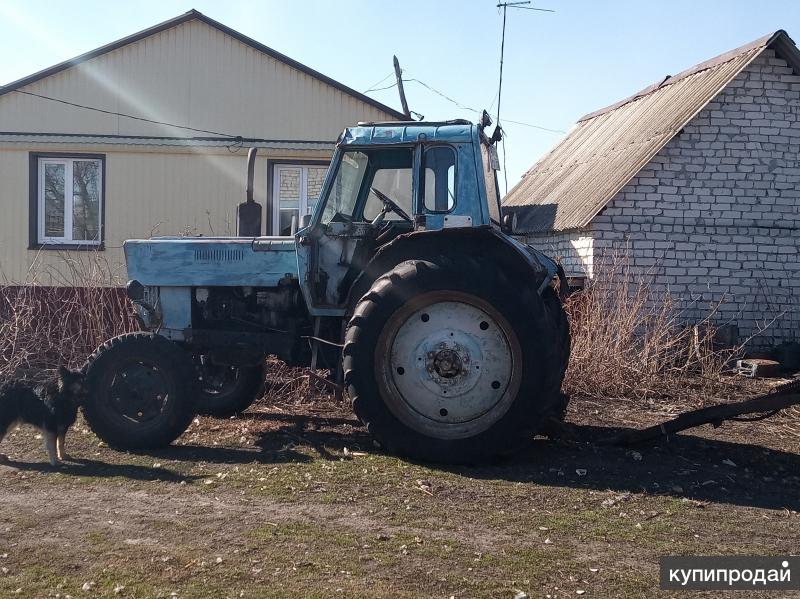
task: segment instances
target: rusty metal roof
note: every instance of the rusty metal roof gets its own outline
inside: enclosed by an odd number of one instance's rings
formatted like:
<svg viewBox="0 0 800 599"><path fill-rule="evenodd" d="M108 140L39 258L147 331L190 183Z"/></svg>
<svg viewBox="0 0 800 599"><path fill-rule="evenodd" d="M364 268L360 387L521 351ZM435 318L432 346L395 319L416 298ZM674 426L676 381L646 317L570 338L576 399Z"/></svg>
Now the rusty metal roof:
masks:
<svg viewBox="0 0 800 599"><path fill-rule="evenodd" d="M695 116L732 80L767 48L773 48L796 72L800 72L800 52L786 32L781 30L659 82L622 101L582 117L561 142L530 169L504 199L503 204L506 210L515 214L515 233L531 233L579 229L587 226L603 207Z"/></svg>

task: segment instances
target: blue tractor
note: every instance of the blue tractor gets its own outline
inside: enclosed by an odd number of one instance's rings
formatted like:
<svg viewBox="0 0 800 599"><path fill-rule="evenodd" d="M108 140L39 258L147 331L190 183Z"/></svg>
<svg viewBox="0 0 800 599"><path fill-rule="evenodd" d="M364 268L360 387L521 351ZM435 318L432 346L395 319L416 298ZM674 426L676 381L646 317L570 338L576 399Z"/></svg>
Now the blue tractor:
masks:
<svg viewBox="0 0 800 599"><path fill-rule="evenodd" d="M490 120L475 125L463 120L440 122L363 123L345 130L338 141L317 205L292 237L261 237L261 207L252 200L253 156L248 163L248 201L239 206L239 236L129 240L124 244L129 280L127 291L139 314L143 331L111 338L90 357L86 369L92 392L84 414L94 432L111 446L132 449L166 446L183 433L197 413L227 415L243 411L260 394L266 355L275 355L289 364L329 369L339 377L357 415L385 450L417 459L450 462L473 462L512 452L566 408L560 389L569 356L569 331L558 293L560 269L550 258L511 237L502 216L497 179L496 140L483 133Z"/></svg>

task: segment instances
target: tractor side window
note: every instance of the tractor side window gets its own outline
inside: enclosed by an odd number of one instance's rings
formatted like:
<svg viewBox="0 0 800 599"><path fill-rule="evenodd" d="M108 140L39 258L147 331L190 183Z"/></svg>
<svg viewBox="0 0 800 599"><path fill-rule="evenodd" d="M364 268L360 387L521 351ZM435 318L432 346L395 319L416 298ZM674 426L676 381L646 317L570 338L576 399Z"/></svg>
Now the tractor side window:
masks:
<svg viewBox="0 0 800 599"><path fill-rule="evenodd" d="M368 168L369 158L367 154L359 151L349 151L344 153L335 178L326 202L321 221L326 224L335 221L348 221L353 219L361 186Z"/></svg>
<svg viewBox="0 0 800 599"><path fill-rule="evenodd" d="M370 185L386 195L408 214L414 214L413 206L412 177L413 151L406 148L398 150L379 150L372 154L370 162L375 169ZM384 207L383 203L370 189L364 206L363 215L364 220L371 221L379 214ZM385 216L385 220L404 220L400 216L390 210Z"/></svg>
<svg viewBox="0 0 800 599"><path fill-rule="evenodd" d="M426 149L423 155L422 174L422 188L424 196L424 204L426 211L435 212L450 212L455 205L455 170L456 154L452 148L444 146L437 146Z"/></svg>

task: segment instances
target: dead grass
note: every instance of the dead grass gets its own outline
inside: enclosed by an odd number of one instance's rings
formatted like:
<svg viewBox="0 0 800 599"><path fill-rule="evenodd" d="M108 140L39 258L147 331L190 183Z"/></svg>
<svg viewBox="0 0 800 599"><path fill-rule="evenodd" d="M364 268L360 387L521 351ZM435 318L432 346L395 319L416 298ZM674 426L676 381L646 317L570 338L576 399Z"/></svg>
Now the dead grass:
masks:
<svg viewBox="0 0 800 599"><path fill-rule="evenodd" d="M80 366L91 352L108 339L119 334L137 329L132 307L121 288L122 282L116 272L99 252L85 252L76 257L62 254L57 262L58 268L42 265L38 261L31 267L25 282L3 281L0 287L0 379L15 377L36 376L62 365ZM51 285L41 285L42 280L52 281Z"/></svg>
<svg viewBox="0 0 800 599"><path fill-rule="evenodd" d="M587 288L569 298L565 306L570 318L572 337L572 353L565 384L566 391L572 394L607 400L622 398L638 400L684 401L699 396L714 397L731 392L730 377L724 376L734 358L742 353L742 346L720 347L715 344L715 307L709 307L706 316L693 324L688 324L685 314L669 291L655 286L650 275L634 273L624 256L599 267L594 279Z"/></svg>

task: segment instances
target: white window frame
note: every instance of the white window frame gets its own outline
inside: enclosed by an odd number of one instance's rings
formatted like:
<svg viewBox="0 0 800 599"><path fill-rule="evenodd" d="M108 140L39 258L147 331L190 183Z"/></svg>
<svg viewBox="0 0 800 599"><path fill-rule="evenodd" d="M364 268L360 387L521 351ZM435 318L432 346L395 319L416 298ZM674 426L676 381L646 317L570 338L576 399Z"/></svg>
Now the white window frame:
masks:
<svg viewBox="0 0 800 599"><path fill-rule="evenodd" d="M311 214L314 203L309 204L308 191L308 173L309 169L324 169L328 167L327 163L321 162L317 164L306 164L278 163L273 165L272 190L272 231L271 235L280 236L280 173L284 170L300 170L300 197L298 203L298 214L300 220L304 215ZM314 202L319 201L317 197Z"/></svg>
<svg viewBox="0 0 800 599"><path fill-rule="evenodd" d="M103 225L104 191L103 178L104 172L102 159L95 156L87 156L76 155L68 157L38 157L37 170L37 189L38 243L42 245L56 245L101 246L103 237ZM73 165L75 161L95 162L99 164L98 190L99 194L98 211L98 238L90 240L76 240L72 238L74 198L73 181ZM45 236L45 221L46 217L45 204L45 166L49 164L64 165L64 237Z"/></svg>

